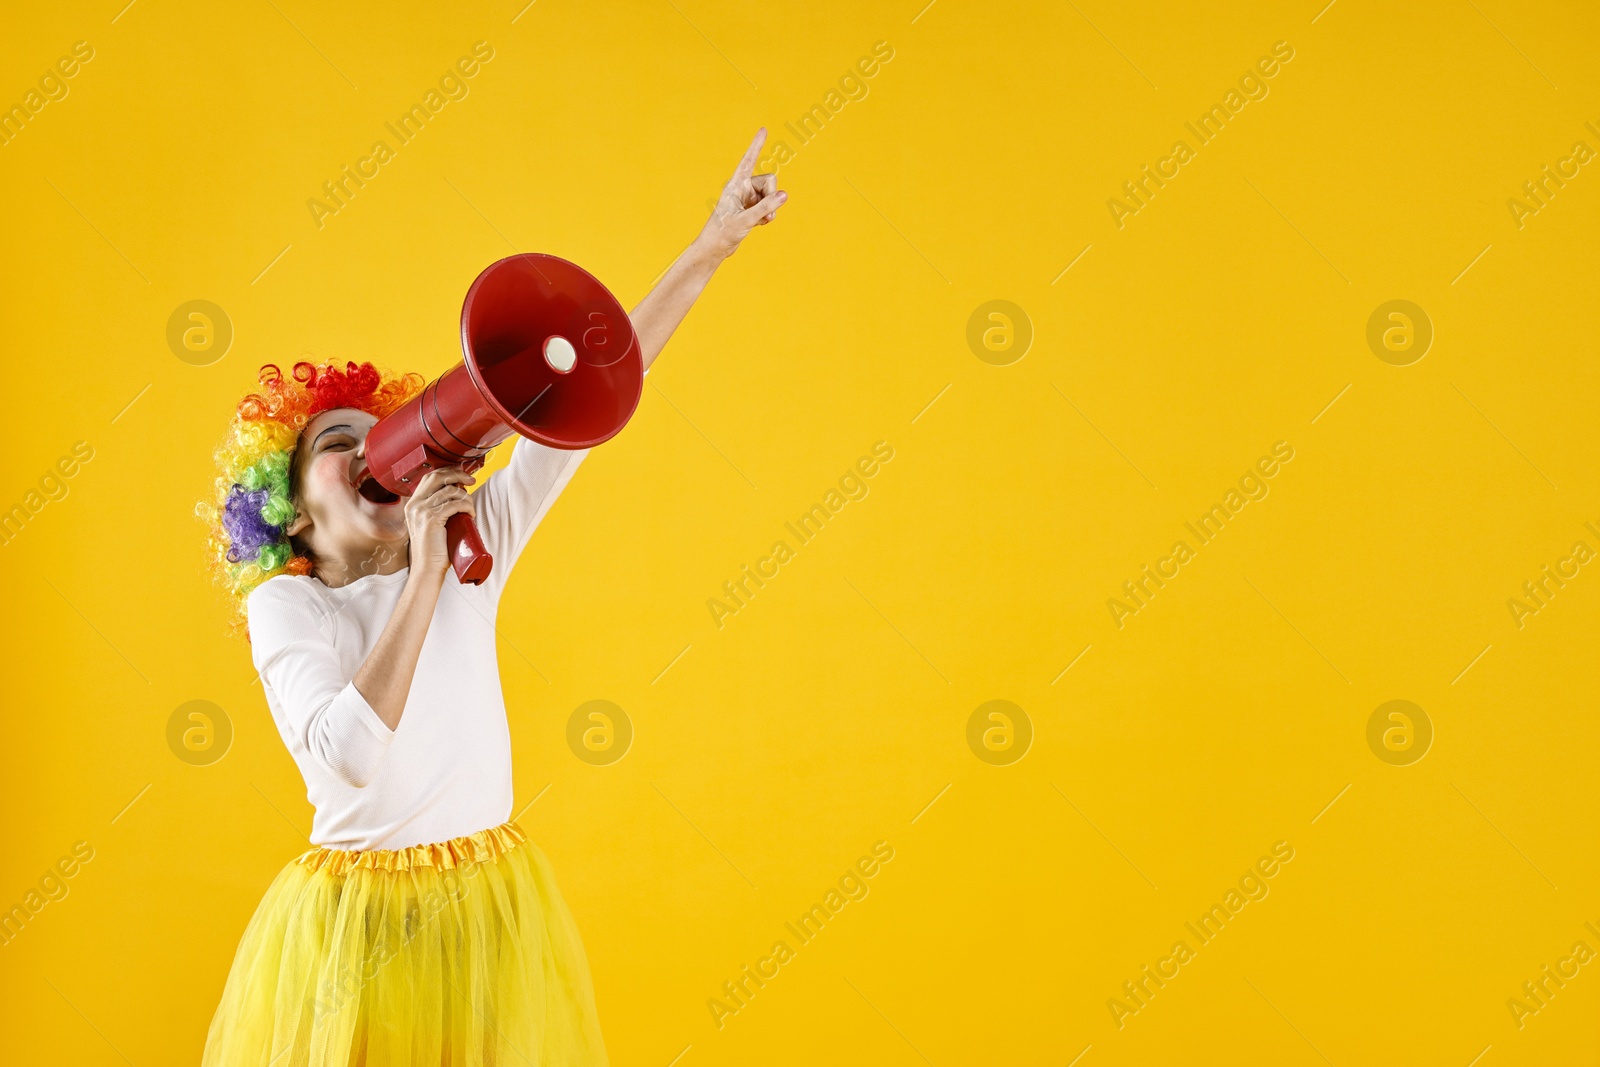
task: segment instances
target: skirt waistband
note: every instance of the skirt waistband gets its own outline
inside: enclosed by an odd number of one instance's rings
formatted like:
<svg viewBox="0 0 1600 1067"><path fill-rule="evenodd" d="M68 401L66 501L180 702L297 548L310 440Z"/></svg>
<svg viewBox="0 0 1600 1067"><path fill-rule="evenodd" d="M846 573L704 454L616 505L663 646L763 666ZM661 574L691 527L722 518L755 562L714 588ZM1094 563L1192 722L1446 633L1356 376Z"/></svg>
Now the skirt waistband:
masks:
<svg viewBox="0 0 1600 1067"><path fill-rule="evenodd" d="M359 869L390 871L404 871L416 868L453 869L495 860L528 840L526 833L512 820L498 826L441 842L415 845L397 849L379 849L356 851L320 847L311 849L294 861L314 871L321 869L338 876Z"/></svg>

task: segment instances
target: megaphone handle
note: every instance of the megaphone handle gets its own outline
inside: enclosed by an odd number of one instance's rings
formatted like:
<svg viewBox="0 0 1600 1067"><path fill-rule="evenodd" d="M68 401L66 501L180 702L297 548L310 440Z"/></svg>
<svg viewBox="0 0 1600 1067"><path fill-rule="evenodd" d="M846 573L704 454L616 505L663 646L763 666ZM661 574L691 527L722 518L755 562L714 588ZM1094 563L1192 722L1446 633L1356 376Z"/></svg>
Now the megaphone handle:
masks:
<svg viewBox="0 0 1600 1067"><path fill-rule="evenodd" d="M481 584L492 571L493 559L483 542L472 516L465 513L457 513L448 518L445 525L448 550L452 566L461 584Z"/></svg>

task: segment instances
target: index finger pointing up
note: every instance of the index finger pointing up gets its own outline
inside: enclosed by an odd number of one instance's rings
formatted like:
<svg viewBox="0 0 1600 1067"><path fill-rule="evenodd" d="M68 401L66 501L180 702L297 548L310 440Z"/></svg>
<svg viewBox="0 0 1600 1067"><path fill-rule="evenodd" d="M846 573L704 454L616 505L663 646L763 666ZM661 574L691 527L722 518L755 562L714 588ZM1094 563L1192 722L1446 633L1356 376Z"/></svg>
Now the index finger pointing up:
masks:
<svg viewBox="0 0 1600 1067"><path fill-rule="evenodd" d="M765 127L761 127L758 131L754 139L741 159L735 172L734 178L747 178L751 175L761 148L765 141L767 132Z"/></svg>

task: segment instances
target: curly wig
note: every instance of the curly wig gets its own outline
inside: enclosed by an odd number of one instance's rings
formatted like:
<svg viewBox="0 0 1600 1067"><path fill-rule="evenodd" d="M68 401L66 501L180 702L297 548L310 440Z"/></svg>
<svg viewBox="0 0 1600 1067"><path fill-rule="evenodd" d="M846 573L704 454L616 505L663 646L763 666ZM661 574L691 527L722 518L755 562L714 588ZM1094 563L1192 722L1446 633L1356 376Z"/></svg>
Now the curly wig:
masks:
<svg viewBox="0 0 1600 1067"><path fill-rule="evenodd" d="M197 505L196 513L209 529L209 556L215 578L225 586L233 603L234 630L244 632L246 598L254 588L278 574L312 575L314 561L297 551L286 531L296 515L293 484L296 450L301 431L315 415L333 408L355 408L382 419L421 391L426 381L418 374L390 374L369 363L347 362L343 371L334 363L319 365L301 361L292 366L292 380L286 379L277 365L267 364L259 370L260 391L247 394L238 404L226 437L214 452L218 470L212 498Z"/></svg>

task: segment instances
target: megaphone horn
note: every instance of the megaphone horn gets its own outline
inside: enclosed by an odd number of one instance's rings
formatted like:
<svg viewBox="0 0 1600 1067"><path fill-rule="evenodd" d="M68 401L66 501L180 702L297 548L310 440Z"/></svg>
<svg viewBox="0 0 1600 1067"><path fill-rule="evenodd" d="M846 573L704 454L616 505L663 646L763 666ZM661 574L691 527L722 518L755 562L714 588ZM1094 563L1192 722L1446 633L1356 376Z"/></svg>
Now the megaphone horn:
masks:
<svg viewBox="0 0 1600 1067"><path fill-rule="evenodd" d="M574 450L592 447L614 437L634 414L642 390L643 366L638 340L628 315L605 287L576 264L552 255L527 253L501 259L484 270L468 289L461 315L463 362L428 384L420 394L373 426L365 442L370 474L388 491L409 497L427 471L445 466L477 471L488 451L514 433L551 447ZM447 520L446 531L452 567L461 583L479 584L491 573L493 562L470 515L458 514Z"/></svg>

